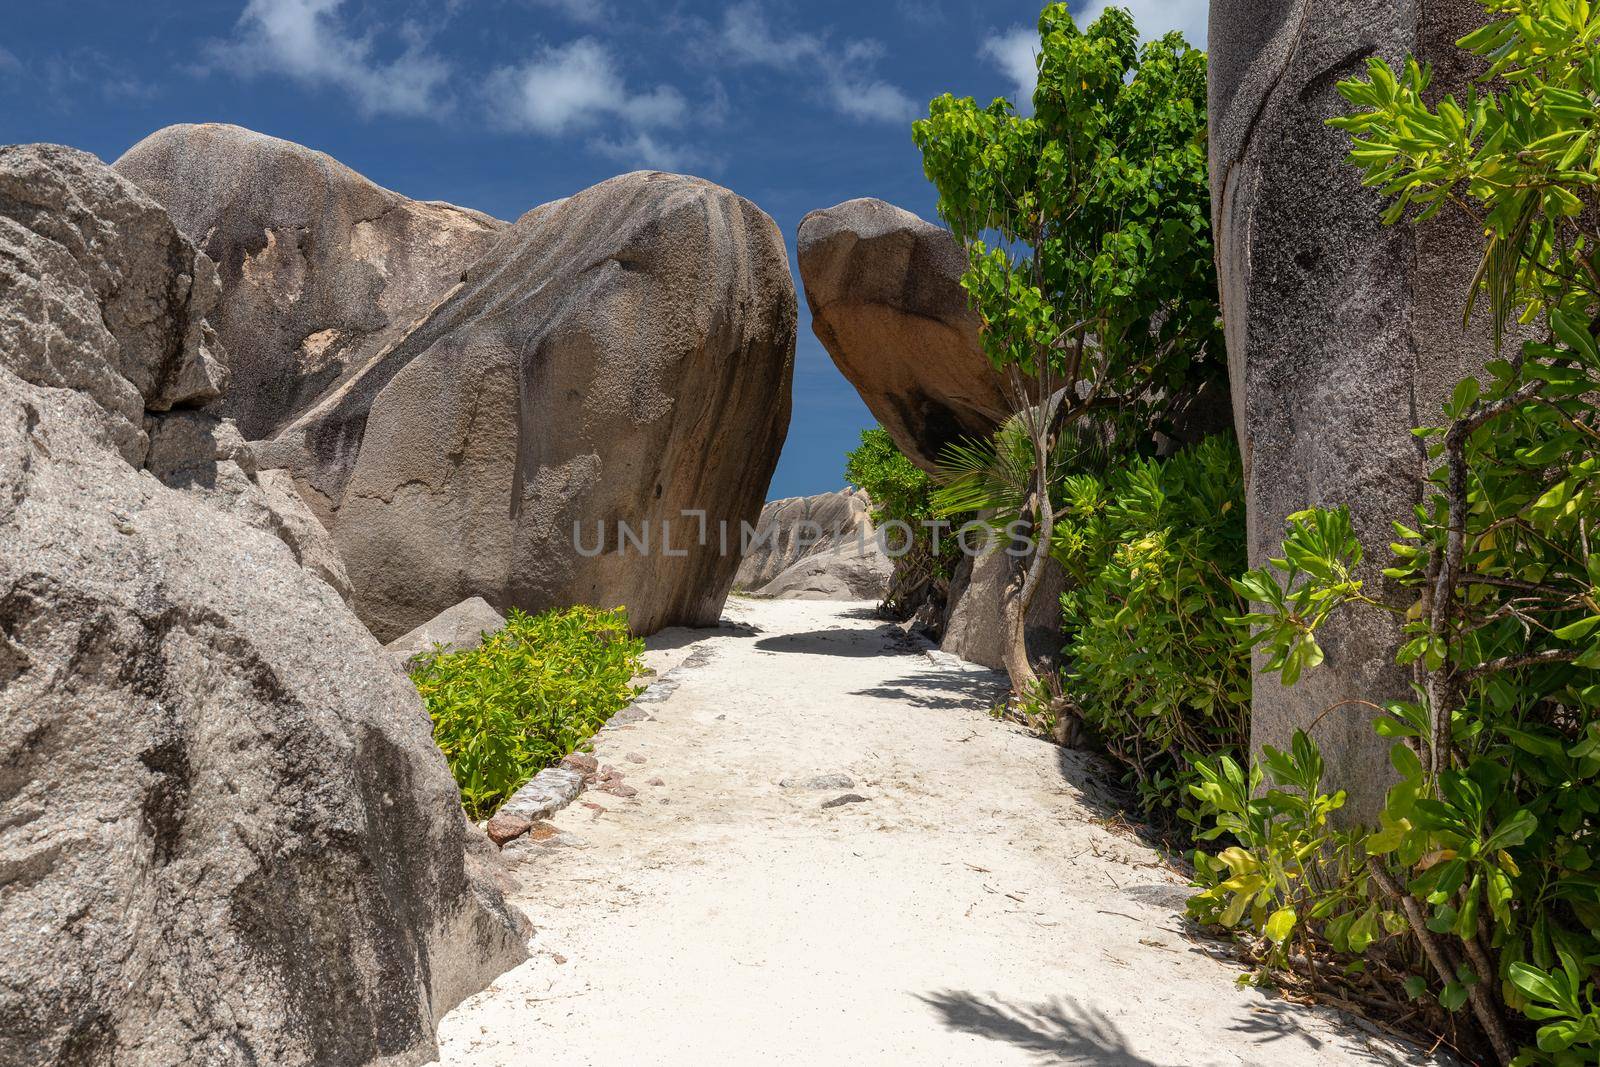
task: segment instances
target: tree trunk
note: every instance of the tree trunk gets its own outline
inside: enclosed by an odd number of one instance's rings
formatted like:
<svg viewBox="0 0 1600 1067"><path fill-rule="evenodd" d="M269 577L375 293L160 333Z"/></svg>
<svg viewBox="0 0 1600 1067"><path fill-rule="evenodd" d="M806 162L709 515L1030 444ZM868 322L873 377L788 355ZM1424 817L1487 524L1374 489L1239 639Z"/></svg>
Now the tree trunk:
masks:
<svg viewBox="0 0 1600 1067"><path fill-rule="evenodd" d="M1011 556L1011 574L1002 591L1001 614L1004 630L1002 656L1014 693L1021 700L1035 699L1044 702L1055 721L1055 738L1062 745L1076 747L1081 738L1081 723L1053 678L1042 682L1029 657L1027 645L1027 624L1029 613L1049 561L1049 538L1054 525L1053 507L1048 493L1046 464L1041 460L1036 471L1035 487L1024 503L1022 514L1030 527L1023 535L1032 537L1032 548L1028 554ZM1035 453L1041 457L1049 455L1043 446Z"/></svg>

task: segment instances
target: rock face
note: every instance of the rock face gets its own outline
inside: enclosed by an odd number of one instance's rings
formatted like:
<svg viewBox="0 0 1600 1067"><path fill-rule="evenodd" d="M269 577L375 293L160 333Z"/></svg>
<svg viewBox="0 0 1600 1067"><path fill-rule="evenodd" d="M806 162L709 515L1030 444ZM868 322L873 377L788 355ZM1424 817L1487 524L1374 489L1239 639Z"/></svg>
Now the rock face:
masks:
<svg viewBox="0 0 1600 1067"><path fill-rule="evenodd" d="M355 589L357 610L380 639L392 639L464 599L479 595L497 609L625 604L636 632L716 622L734 577L738 552L719 552L719 521L726 521L735 547L741 522L755 520L787 431L796 321L795 297L781 237L773 221L746 200L705 181L656 172L624 175L527 214L506 232L429 315L263 448L263 465L290 468L303 492L324 509Z"/></svg>
<svg viewBox="0 0 1600 1067"><path fill-rule="evenodd" d="M304 501L285 470L259 470L254 450L245 442L232 421L220 417L214 404L205 409L176 411L160 419L146 418L151 444L145 467L167 486L203 496L255 528L271 533L285 543L301 566L324 580L348 603L353 598L349 580L329 534Z"/></svg>
<svg viewBox="0 0 1600 1067"><path fill-rule="evenodd" d="M1004 625L1001 615L1001 594L1009 575L1009 558L999 551L962 559L951 581L940 650L998 671L1006 669L1003 658ZM1065 588L1065 576L1058 565L1051 560L1028 612L1026 636L1029 658L1036 663L1057 660L1062 646L1060 597Z"/></svg>
<svg viewBox="0 0 1600 1067"><path fill-rule="evenodd" d="M807 215L798 229L798 259L814 330L843 375L856 387L869 409L909 459L931 472L944 447L959 437L988 437L1011 412L999 379L984 356L979 339L979 323L959 282L967 263L962 249L949 232L883 200L857 199Z"/></svg>
<svg viewBox="0 0 1600 1067"><path fill-rule="evenodd" d="M763 507L749 552L741 560L734 587L758 596L804 599L880 599L885 595L893 565L869 519L870 500L864 492L850 487L842 491L771 501Z"/></svg>
<svg viewBox="0 0 1600 1067"><path fill-rule="evenodd" d="M386 650L402 664L421 653L430 652L435 645L443 645L455 651L477 648L482 645L484 635L498 630L505 625L505 618L482 598L472 597L448 609L387 645Z"/></svg>
<svg viewBox="0 0 1600 1067"><path fill-rule="evenodd" d="M211 319L229 352L235 381L223 408L250 440L268 437L339 382L368 354L391 342L422 315L488 247L505 224L481 214L441 203L413 201L380 187L321 152L233 126L202 124L166 127L136 144L115 165L167 210L180 229L220 266L224 297Z"/></svg>
<svg viewBox="0 0 1600 1067"><path fill-rule="evenodd" d="M53 146L0 148L0 700L0 883L0 1063L115 1064L415 1064L431 1060L438 1016L525 956L525 924L508 911L475 845L419 698L328 584L301 567L285 541L240 519L237 500L263 491L217 443L219 422L192 455L197 405L215 396L224 375L201 316L215 298L214 274L151 199L88 155ZM145 463L196 488L170 489ZM238 474L237 497L210 491Z"/></svg>
<svg viewBox="0 0 1600 1067"><path fill-rule="evenodd" d="M1455 381L1490 355L1483 329L1464 334L1459 317L1481 245L1471 226L1444 215L1422 228L1381 226L1382 199L1359 185L1360 172L1344 163L1349 138L1322 122L1347 110L1335 82L1359 74L1374 53L1397 64L1410 52L1434 64L1434 92L1462 97L1471 72L1452 42L1482 22L1482 8L1471 0L1381 5L1338 0L1318 4L1215 0L1210 18L1210 141L1213 206L1235 416L1245 465L1251 565L1277 554L1286 515L1310 505L1350 505L1366 549L1363 579L1381 595L1391 520L1405 518L1419 497L1420 456L1409 429L1435 418ZM1409 676L1392 665L1397 628L1372 614L1350 614L1325 630L1326 663L1289 691L1263 676L1254 683L1253 745L1286 746L1292 732L1338 701L1357 698L1378 703L1405 696ZM1316 734L1328 760L1328 785L1349 788L1354 817L1371 816L1386 780L1388 742L1373 735L1366 715L1352 708L1324 718Z"/></svg>

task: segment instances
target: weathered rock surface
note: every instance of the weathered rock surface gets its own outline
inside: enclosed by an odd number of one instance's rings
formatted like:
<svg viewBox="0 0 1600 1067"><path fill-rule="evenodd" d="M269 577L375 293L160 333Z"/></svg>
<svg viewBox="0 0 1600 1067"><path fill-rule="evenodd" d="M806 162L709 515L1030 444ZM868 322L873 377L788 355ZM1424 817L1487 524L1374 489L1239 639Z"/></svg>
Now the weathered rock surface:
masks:
<svg viewBox="0 0 1600 1067"><path fill-rule="evenodd" d="M94 432L131 465L143 465L149 446L143 416L217 398L229 379L204 318L216 303L215 269L209 260L194 255L160 207L147 197L130 195L123 182L92 157L63 147L46 146L7 147L0 158L0 237L4 246L0 356L14 376L33 386L78 391L95 403Z"/></svg>
<svg viewBox="0 0 1600 1067"><path fill-rule="evenodd" d="M114 166L168 210L174 222L220 266L224 298L211 319L228 350L235 380L223 407L248 439L266 438L338 383L369 354L394 340L460 279L461 272L484 252L505 224L482 214L442 203L414 201L382 188L321 152L234 126L212 123L166 127L134 145Z"/></svg>
<svg viewBox="0 0 1600 1067"><path fill-rule="evenodd" d="M965 253L949 232L879 199L857 199L806 215L798 232L798 261L815 332L843 375L856 387L869 409L911 461L931 471L945 446L961 437L987 437L1011 412L998 377L982 352L978 321L959 282L966 267Z"/></svg>
<svg viewBox="0 0 1600 1067"><path fill-rule="evenodd" d="M253 449L245 442L232 421L221 417L213 405L205 409L176 411L160 419L146 418L151 445L145 467L167 486L203 496L257 529L273 534L286 544L302 567L326 581L348 603L353 596L349 581L330 535L297 491L289 474L280 470L259 470Z"/></svg>
<svg viewBox="0 0 1600 1067"><path fill-rule="evenodd" d="M223 376L202 319L207 266L151 199L88 155L52 146L0 148L0 696L0 1062L109 1065L422 1063L432 1058L440 1014L525 956L525 924L508 912L468 826L418 697L329 585L301 568L284 541L241 520L227 498L165 486L144 463L200 480L234 477L183 453L185 406L214 397Z"/></svg>
<svg viewBox="0 0 1600 1067"><path fill-rule="evenodd" d="M734 587L755 595L809 599L880 599L885 595L893 564L869 519L870 500L864 492L850 487L842 491L771 501L763 507L749 551L741 560Z"/></svg>
<svg viewBox="0 0 1600 1067"><path fill-rule="evenodd" d="M505 626L505 617L480 597L472 597L448 609L385 646L387 651L403 663L422 653L429 652L438 644L454 652L482 646L484 636Z"/></svg>
<svg viewBox="0 0 1600 1067"><path fill-rule="evenodd" d="M1251 565L1277 554L1286 515L1310 505L1350 505L1366 550L1361 577L1381 596L1391 520L1405 518L1419 497L1420 456L1410 427L1434 419L1454 382L1489 356L1483 330L1463 334L1460 315L1481 244L1471 225L1444 215L1422 228L1381 226L1385 200L1360 186L1360 172L1344 163L1349 138L1323 121L1348 111L1335 83L1360 73L1374 53L1398 64L1409 52L1434 65L1433 91L1463 96L1470 72L1453 42L1483 20L1482 8L1471 0L1381 5L1338 0L1318 4L1217 0L1210 19L1212 196L1235 417L1245 464ZM1408 674L1392 666L1397 628L1376 614L1350 614L1321 631L1327 662L1287 691L1267 676L1255 679L1253 745L1286 746L1294 728L1307 726L1323 709L1352 698L1380 703L1407 695ZM1328 784L1350 789L1354 817L1371 816L1388 775L1387 741L1374 736L1366 715L1353 706L1321 720L1316 733L1328 762Z"/></svg>
<svg viewBox="0 0 1600 1067"><path fill-rule="evenodd" d="M962 559L951 581L940 650L994 670L1004 670L1003 650L1005 627L1002 617L1001 594L1009 577L1010 559L1000 550ZM1036 663L1055 661L1062 647L1060 597L1065 588L1065 576L1060 567L1051 560L1031 605L1025 630L1029 658Z"/></svg>
<svg viewBox="0 0 1600 1067"><path fill-rule="evenodd" d="M380 638L392 639L468 596L531 611L577 603L627 606L636 632L716 622L735 574L739 523L755 520L788 428L796 307L783 241L771 219L740 197L700 179L638 171L525 214L468 272L462 286L402 338L261 449L264 466L289 467L306 496L326 504L361 616ZM719 521L727 521L732 551L719 552ZM706 545L690 553L703 528L693 512L704 512ZM619 536L620 520L649 548Z"/></svg>

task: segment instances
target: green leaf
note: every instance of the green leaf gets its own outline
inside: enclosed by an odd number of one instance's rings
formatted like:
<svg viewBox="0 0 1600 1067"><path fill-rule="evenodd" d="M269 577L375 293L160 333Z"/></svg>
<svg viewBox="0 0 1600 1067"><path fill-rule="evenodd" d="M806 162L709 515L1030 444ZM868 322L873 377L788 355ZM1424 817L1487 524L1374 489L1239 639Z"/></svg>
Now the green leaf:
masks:
<svg viewBox="0 0 1600 1067"><path fill-rule="evenodd" d="M1451 981L1438 993L1438 1000L1440 1004L1446 1011L1453 1012L1459 1011L1467 1002L1468 997L1467 988L1457 981Z"/></svg>
<svg viewBox="0 0 1600 1067"><path fill-rule="evenodd" d="M1284 907L1274 912L1267 921L1263 930L1264 935L1274 943L1281 944L1286 940L1294 928L1297 918L1295 910L1291 907Z"/></svg>

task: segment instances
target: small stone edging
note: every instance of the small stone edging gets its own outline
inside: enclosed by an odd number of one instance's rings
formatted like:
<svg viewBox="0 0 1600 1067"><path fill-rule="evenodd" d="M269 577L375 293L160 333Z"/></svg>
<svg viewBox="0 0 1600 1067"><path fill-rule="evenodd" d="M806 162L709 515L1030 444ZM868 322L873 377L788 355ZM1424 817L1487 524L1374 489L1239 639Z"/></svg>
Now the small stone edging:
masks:
<svg viewBox="0 0 1600 1067"><path fill-rule="evenodd" d="M601 770L593 757L583 753L573 753L563 759L561 764L543 769L515 792L485 825L485 831L493 842L501 848L527 833L536 824L572 804L589 783L596 780ZM679 664L647 686L630 704L612 715L597 733L597 738L613 728L650 719L650 714L640 705L662 703L681 685L683 672L702 666L711 659L711 650L702 648L694 651ZM621 785L620 774L602 776L610 785L601 787L622 796L633 795L632 787Z"/></svg>

